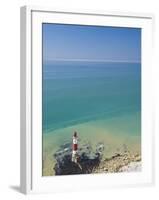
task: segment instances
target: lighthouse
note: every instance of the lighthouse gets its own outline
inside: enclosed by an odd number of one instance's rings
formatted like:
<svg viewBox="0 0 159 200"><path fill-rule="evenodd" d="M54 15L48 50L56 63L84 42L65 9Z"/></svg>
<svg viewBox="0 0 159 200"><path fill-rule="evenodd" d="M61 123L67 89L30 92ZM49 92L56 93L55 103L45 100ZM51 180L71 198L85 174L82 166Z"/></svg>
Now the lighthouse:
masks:
<svg viewBox="0 0 159 200"><path fill-rule="evenodd" d="M78 159L77 161L78 157L78 138L76 130L73 135L72 144L72 162L77 163Z"/></svg>

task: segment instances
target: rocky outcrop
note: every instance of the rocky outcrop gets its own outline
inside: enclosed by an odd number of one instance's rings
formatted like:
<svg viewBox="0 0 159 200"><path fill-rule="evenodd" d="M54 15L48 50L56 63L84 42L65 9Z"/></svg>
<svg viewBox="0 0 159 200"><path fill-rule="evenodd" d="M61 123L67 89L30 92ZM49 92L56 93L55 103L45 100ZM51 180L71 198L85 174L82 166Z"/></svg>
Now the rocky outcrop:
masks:
<svg viewBox="0 0 159 200"><path fill-rule="evenodd" d="M61 175L80 174L87 174L92 173L93 169L98 166L101 160L103 151L104 149L104 145L101 143L97 144L96 149L94 152L89 142L81 146L80 147L78 150L79 159L77 164L71 161L72 152L71 143L67 143L63 145L62 145L58 151L54 154L54 158L56 159L56 163L54 168L55 172L55 175Z"/></svg>
<svg viewBox="0 0 159 200"><path fill-rule="evenodd" d="M132 153L130 153L126 147L124 147L124 151L121 153L117 153L111 157L106 159L102 158L103 156L104 144L102 143L98 143L95 150L93 150L91 145L88 143L83 144L78 150L79 157L78 164L75 163L71 161L72 153L72 148L71 143L65 143L64 145L60 146L59 150L53 155L56 161L56 163L54 167L55 175L63 175L80 174L101 173L126 172L124 171L137 171L141 170L141 155L137 153L136 154Z"/></svg>
<svg viewBox="0 0 159 200"><path fill-rule="evenodd" d="M119 172L123 172L127 170L124 167L128 166L130 163L138 162L142 160L141 159L141 158L140 154L136 153L137 154L131 154L131 153L127 151L128 152L126 152L122 154L118 153L113 156L110 158L104 159L100 164L100 165L93 169L92 173L106 173ZM135 167L133 171L133 167L132 170L133 172L135 169ZM128 169L131 170L131 169L132 168ZM141 166L141 161L140 163Z"/></svg>

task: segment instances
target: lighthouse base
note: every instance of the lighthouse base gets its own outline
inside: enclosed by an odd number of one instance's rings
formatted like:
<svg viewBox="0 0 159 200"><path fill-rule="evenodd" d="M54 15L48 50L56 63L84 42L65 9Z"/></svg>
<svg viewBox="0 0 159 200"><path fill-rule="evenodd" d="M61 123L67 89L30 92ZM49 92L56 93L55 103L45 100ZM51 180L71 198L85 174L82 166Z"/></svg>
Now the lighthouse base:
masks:
<svg viewBox="0 0 159 200"><path fill-rule="evenodd" d="M72 162L77 163L78 157L78 155L77 154L73 154L72 152Z"/></svg>
<svg viewBox="0 0 159 200"><path fill-rule="evenodd" d="M94 152L89 144L84 144L86 145L81 146L78 152L78 155L72 153L71 144L67 143L62 146L61 147L54 155L55 160L56 158L56 163L54 168L55 172L55 175L61 175L80 174L87 174L92 173L92 170L99 165L102 156L102 152L98 152L98 150L97 150ZM99 146L100 145L101 147L101 144L97 145ZM78 158L78 163L77 161Z"/></svg>

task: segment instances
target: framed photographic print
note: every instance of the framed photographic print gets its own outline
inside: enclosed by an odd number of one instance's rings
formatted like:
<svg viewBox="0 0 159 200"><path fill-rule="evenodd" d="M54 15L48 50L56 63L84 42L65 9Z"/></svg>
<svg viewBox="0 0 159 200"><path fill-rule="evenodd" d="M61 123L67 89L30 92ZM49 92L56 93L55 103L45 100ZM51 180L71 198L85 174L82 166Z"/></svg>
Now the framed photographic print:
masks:
<svg viewBox="0 0 159 200"><path fill-rule="evenodd" d="M33 7L21 7L21 14L21 192L26 193L68 191L83 189L103 188L115 186L134 186L153 183L153 122L152 79L151 75L152 63L152 31L153 19L152 15L145 14L87 11L72 11Z"/></svg>

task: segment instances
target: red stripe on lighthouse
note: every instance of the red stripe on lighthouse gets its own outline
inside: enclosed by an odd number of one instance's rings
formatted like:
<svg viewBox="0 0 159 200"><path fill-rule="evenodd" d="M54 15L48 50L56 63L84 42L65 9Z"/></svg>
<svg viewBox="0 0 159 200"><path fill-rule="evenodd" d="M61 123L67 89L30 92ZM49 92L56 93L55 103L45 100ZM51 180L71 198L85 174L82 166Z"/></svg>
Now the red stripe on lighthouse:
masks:
<svg viewBox="0 0 159 200"><path fill-rule="evenodd" d="M78 133L74 132L72 144L72 149L73 151L77 151L78 147L78 139L77 134Z"/></svg>
<svg viewBox="0 0 159 200"><path fill-rule="evenodd" d="M77 144L73 144L73 149L75 152L78 148L78 145Z"/></svg>
<svg viewBox="0 0 159 200"><path fill-rule="evenodd" d="M78 161L78 141L77 132L74 132L74 134L72 140L72 162L73 162L77 163Z"/></svg>

